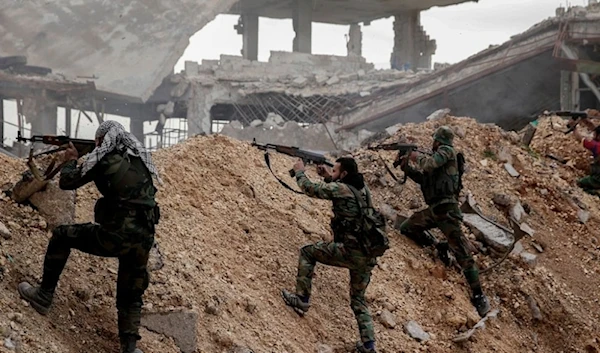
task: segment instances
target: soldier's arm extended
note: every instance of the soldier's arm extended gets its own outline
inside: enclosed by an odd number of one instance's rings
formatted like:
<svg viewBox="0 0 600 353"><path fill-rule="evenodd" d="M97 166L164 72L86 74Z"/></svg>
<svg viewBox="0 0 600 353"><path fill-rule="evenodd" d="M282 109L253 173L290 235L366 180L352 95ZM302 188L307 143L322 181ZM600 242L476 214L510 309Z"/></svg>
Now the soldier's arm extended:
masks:
<svg viewBox="0 0 600 353"><path fill-rule="evenodd" d="M420 154L417 158L417 163L422 170L427 173L432 171L446 164L450 160L454 158L452 150L449 148L442 146L431 156L423 154Z"/></svg>
<svg viewBox="0 0 600 353"><path fill-rule="evenodd" d="M314 182L310 181L303 171L300 171L296 173L297 184L306 195L317 198L324 199L333 199L337 194L339 187L336 183L332 183Z"/></svg>
<svg viewBox="0 0 600 353"><path fill-rule="evenodd" d="M99 172L100 165L101 163L96 164L92 169L82 176L81 167L77 166L77 160L71 160L65 164L61 170L60 180L59 183L59 187L64 190L73 190L78 188L94 180L94 179Z"/></svg>

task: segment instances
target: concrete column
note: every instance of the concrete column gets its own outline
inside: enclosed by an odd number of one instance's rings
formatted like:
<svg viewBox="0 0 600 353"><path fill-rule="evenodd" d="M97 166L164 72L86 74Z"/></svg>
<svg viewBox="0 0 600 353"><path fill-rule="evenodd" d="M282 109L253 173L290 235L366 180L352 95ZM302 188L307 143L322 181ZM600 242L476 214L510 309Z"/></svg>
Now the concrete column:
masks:
<svg viewBox="0 0 600 353"><path fill-rule="evenodd" d="M72 113L71 108L67 108L69 107L65 108L65 133L67 136L71 136L71 131L72 117Z"/></svg>
<svg viewBox="0 0 600 353"><path fill-rule="evenodd" d="M259 20L259 16L252 14L242 14L243 36L243 50L242 48L243 57L246 59L255 61L258 60Z"/></svg>
<svg viewBox="0 0 600 353"><path fill-rule="evenodd" d="M572 110L573 105L572 102L572 93L571 76L571 72L567 71L561 71L560 82L560 102L561 110Z"/></svg>
<svg viewBox="0 0 600 353"><path fill-rule="evenodd" d="M351 24L349 31L349 36L347 44L347 50L348 56L362 56L362 32L359 24Z"/></svg>
<svg viewBox="0 0 600 353"><path fill-rule="evenodd" d="M293 43L293 52L311 53L312 49L311 47L312 35L312 1L306 0L294 0L293 21L293 27L296 34Z"/></svg>
<svg viewBox="0 0 600 353"><path fill-rule="evenodd" d="M409 69L415 70L419 63L420 53L417 49L417 43L419 32L420 16L420 12L415 10L416 11L407 11L395 16L394 27L395 36L394 41L394 47L391 60L391 67L398 70Z"/></svg>
<svg viewBox="0 0 600 353"><path fill-rule="evenodd" d="M200 86L196 84L190 84L190 94L188 102L187 118L188 132L188 137L192 137L199 134L210 134L212 122L210 111L211 106L212 108L212 101L207 100L207 92L204 92Z"/></svg>
<svg viewBox="0 0 600 353"><path fill-rule="evenodd" d="M37 99L27 98L23 99L23 114L28 122L32 124L32 134L48 134L57 135L57 105L46 100L41 97Z"/></svg>
<svg viewBox="0 0 600 353"><path fill-rule="evenodd" d="M130 131L144 146L145 144L144 131L144 127L143 125L144 121L138 116L134 116L130 117Z"/></svg>

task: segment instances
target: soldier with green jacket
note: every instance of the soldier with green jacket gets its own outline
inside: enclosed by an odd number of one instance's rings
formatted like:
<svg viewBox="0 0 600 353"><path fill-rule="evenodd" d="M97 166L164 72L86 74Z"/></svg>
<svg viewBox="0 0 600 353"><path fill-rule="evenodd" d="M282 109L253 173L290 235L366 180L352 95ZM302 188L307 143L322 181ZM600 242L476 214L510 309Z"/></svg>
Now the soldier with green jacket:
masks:
<svg viewBox="0 0 600 353"><path fill-rule="evenodd" d="M437 227L442 231L448 240L448 244L455 255L472 292L471 301L482 318L490 311L490 306L480 284L478 269L470 252L466 238L461 229L462 215L458 205L458 195L460 191L460 181L457 154L453 146L454 135L451 129L445 125L436 130L433 136L433 155L427 155L412 151L408 159L417 164L420 170L414 169L406 159L402 162L402 168L408 177L419 184L428 208L414 214L400 225L400 232L413 240L418 244L424 246L434 245L435 240L428 236L424 231Z"/></svg>
<svg viewBox="0 0 600 353"><path fill-rule="evenodd" d="M34 309L43 315L47 314L53 300L55 289L72 249L103 257L117 257L119 261L116 302L118 313L118 324L121 349L121 353L142 353L135 347L140 338L138 330L141 318L142 296L149 283L147 264L149 253L154 241L155 226L158 222L159 214L155 199L156 189L151 178L155 176L160 183L157 171L152 162L150 154L133 135L125 131L122 125L114 121L106 121L99 126L96 133L96 147L79 168L77 165L78 153L72 144L65 152L66 163L61 171L59 186L66 190L73 190L93 181L102 195L95 207L95 223L63 225L54 229L45 255L42 280L40 286L33 286L26 282L19 283L18 290L21 297L28 301Z"/></svg>
<svg viewBox="0 0 600 353"><path fill-rule="evenodd" d="M367 353L375 353L375 338L372 318L365 301L365 291L370 281L371 273L376 263L376 259L366 255L362 249L355 231L360 213L360 209L351 187L355 188L365 201L370 197L370 192L358 170L355 159L344 157L337 160L331 172L327 171L323 165L318 167L319 175L325 177L325 182L311 182L304 173L304 163L300 160L294 166L295 176L299 186L309 197L332 200L334 216L331 223L334 238L332 242L321 241L301 248L299 259L295 294L283 289L282 294L285 303L302 316L309 310L312 279L317 262L332 266L347 268L350 270L350 296L351 306L357 321L361 338L356 347L358 352Z"/></svg>

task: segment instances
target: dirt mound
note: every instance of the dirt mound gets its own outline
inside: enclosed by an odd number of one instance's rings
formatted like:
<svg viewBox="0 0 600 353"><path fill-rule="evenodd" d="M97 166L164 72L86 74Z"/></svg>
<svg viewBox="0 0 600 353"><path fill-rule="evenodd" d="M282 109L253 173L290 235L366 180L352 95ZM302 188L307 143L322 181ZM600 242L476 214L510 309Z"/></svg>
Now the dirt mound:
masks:
<svg viewBox="0 0 600 353"><path fill-rule="evenodd" d="M589 230L598 228L597 200L571 185L583 173L576 162L564 165L543 156L549 152L586 163L586 153L578 146L554 150L559 143L568 146L558 131L547 137L543 134L549 121L542 122L530 150L513 143L519 137L493 126L480 125L471 119L452 119L444 121L404 126L394 139L401 135L424 146L430 146L433 129L442 122L457 128L456 146L465 153L469 166L464 182L487 214L505 223L504 211L490 201L497 192L519 200L530 212L526 221L536 230L534 237L523 241L528 252L535 241L545 252L538 254L536 267L513 257L483 278L484 287L500 314L469 342L458 346L450 341L458 332L472 326L477 317L461 274L445 268L426 251L417 247L393 230L389 231L393 248L379 261L366 297L375 318L379 352L476 352L580 352L599 330L595 290L600 284L595 274L599 271L597 239ZM245 143L220 136L195 137L184 143L156 153L154 157L164 180L157 194L163 216L156 235L165 266L152 272L151 284L145 296L144 311L160 311L175 308L190 308L199 314L197 334L200 352L227 352L236 346L247 347L256 352L315 352L319 343L329 345L337 352L347 352L357 338L357 328L349 304L347 270L317 266L311 311L303 320L281 303L280 288L293 288L299 247L307 243L329 238L329 203L294 194L281 187L265 167L262 153ZM11 231L11 239L0 238L2 281L0 285L0 332L24 352L117 352L116 310L114 306L117 261L73 253L59 285L53 309L47 317L39 316L23 304L14 288L21 279L38 280L49 235L40 226L42 219L34 209L14 204L5 197L0 200L0 219ZM412 181L401 187L391 182L375 152L362 150L355 153L380 205L386 203L400 213L410 214L410 204L422 199ZM146 352L179 352L172 339L144 330L141 347ZM97 191L91 185L78 192L78 221L90 221ZM402 325L413 319L434 337L426 343L418 343L403 332ZM25 163L5 160L1 155L0 184L18 177ZM273 154L273 168L282 179L292 182L287 173L294 159ZM384 328L377 314L390 310L398 325L393 329ZM519 178L510 177L500 160L510 153L512 164L521 174ZM527 302L537 301L543 320L534 320ZM576 212L584 205L591 216L585 225L580 223ZM478 254L477 261L484 266L494 260L488 255ZM384 152L380 154L390 162L393 154Z"/></svg>

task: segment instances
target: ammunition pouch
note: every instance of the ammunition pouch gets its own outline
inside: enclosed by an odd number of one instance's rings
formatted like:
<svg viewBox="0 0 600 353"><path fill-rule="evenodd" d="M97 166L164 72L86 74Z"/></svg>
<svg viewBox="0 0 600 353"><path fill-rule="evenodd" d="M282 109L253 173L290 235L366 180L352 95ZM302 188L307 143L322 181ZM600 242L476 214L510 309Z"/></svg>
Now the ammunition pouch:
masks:
<svg viewBox="0 0 600 353"><path fill-rule="evenodd" d="M108 205L108 201L103 197L96 201L96 203L94 207L94 221L99 224L104 224L108 220L111 218L108 214L109 209L110 205Z"/></svg>

